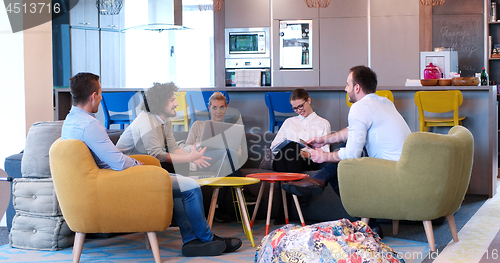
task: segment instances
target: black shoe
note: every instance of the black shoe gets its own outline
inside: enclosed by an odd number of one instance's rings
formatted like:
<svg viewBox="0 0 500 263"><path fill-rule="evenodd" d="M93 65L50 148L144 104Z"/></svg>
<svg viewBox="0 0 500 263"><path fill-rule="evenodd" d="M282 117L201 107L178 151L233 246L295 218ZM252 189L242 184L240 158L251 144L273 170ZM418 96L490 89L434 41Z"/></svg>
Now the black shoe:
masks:
<svg viewBox="0 0 500 263"><path fill-rule="evenodd" d="M281 188L285 191L292 194L299 196L318 195L322 194L326 184L326 182L322 180L309 177L304 178L304 179L283 184L282 184Z"/></svg>
<svg viewBox="0 0 500 263"><path fill-rule="evenodd" d="M371 228L373 232L377 233L380 238L383 239L384 237L383 231L381 226L379 225L376 226L372 228Z"/></svg>
<svg viewBox="0 0 500 263"><path fill-rule="evenodd" d="M241 239L238 238L234 238L220 237L214 234L213 236L213 240L216 241L221 241L225 242L226 246L226 249L223 251L226 253L235 251L239 248L241 247L242 243Z"/></svg>
<svg viewBox="0 0 500 263"><path fill-rule="evenodd" d="M219 240L215 240L207 242L203 242L197 238L193 240L185 243L182 247L182 253L185 257L189 257L212 256L216 256L222 254L227 248L225 242Z"/></svg>
<svg viewBox="0 0 500 263"><path fill-rule="evenodd" d="M220 223L228 223L232 221L231 218L231 216L221 211L218 210L220 209L216 209L215 212L214 217L214 221Z"/></svg>
<svg viewBox="0 0 500 263"><path fill-rule="evenodd" d="M246 202L255 202L257 201L257 197L250 192L247 188L243 188L243 193L245 201Z"/></svg>

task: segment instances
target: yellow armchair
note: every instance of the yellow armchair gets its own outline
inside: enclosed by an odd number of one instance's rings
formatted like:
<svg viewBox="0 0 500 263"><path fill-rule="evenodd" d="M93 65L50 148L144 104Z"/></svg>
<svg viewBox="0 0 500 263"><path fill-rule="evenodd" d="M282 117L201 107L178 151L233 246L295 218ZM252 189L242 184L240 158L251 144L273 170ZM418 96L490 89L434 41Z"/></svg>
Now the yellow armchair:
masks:
<svg viewBox="0 0 500 263"><path fill-rule="evenodd" d="M447 135L422 132L411 133L405 141L400 160L392 161L368 157L342 160L338 167L340 193L344 207L351 216L360 217L367 223L369 218L384 218L393 220L393 231L397 234L399 220L408 220L423 221L426 234L431 251L436 251L431 220L445 215L454 241L459 242L454 221L453 214L459 209L465 195L470 180L473 158L473 137L469 130L462 126L454 126Z"/></svg>
<svg viewBox="0 0 500 263"><path fill-rule="evenodd" d="M147 165L136 166L120 171L98 168L86 144L81 141L69 139L65 140L58 139L51 147L49 154L51 172L56 193L63 215L70 229L76 232L73 251L73 262L79 262L80 257L86 233L146 232L156 261L161 263L158 244L155 232L167 229L171 222L173 207L171 179L167 171L161 168L158 160L151 156L143 155L131 156Z"/></svg>

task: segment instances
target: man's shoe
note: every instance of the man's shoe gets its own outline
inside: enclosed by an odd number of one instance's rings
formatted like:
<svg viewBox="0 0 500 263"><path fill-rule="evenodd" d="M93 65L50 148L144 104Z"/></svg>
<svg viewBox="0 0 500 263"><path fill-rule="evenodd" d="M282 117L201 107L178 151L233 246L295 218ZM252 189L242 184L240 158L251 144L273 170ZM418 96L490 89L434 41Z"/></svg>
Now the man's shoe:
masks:
<svg viewBox="0 0 500 263"><path fill-rule="evenodd" d="M326 182L322 180L309 177L307 177L301 180L288 183L282 184L282 189L289 193L299 196L318 195L322 194L326 184Z"/></svg>
<svg viewBox="0 0 500 263"><path fill-rule="evenodd" d="M238 238L234 238L220 237L214 234L213 236L213 240L216 241L221 241L225 243L226 245L226 249L223 251L226 253L235 251L239 248L241 247L242 243L241 239Z"/></svg>
<svg viewBox="0 0 500 263"><path fill-rule="evenodd" d="M248 202L252 203L250 202L256 202L257 200L257 196L253 195L247 188L243 188L243 193L245 200L245 202L250 203Z"/></svg>
<svg viewBox="0 0 500 263"><path fill-rule="evenodd" d="M220 209L216 209L215 212L214 217L214 221L220 223L227 223L231 222L231 216L221 211L218 210Z"/></svg>
<svg viewBox="0 0 500 263"><path fill-rule="evenodd" d="M378 225L372 228L372 230L373 232L377 233L380 238L383 239L384 237L383 230L382 232L382 227L379 225Z"/></svg>
<svg viewBox="0 0 500 263"><path fill-rule="evenodd" d="M182 247L182 253L185 257L189 257L212 256L216 256L222 254L227 248L225 242L219 240L215 240L207 242L203 242L199 239L195 239L185 243Z"/></svg>

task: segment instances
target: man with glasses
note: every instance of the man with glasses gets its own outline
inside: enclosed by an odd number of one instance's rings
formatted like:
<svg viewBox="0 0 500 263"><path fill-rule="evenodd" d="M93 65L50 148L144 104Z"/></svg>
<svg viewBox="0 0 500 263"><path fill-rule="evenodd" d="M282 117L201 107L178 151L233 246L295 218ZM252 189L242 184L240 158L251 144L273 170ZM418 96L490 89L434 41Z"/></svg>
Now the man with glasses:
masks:
<svg viewBox="0 0 500 263"><path fill-rule="evenodd" d="M343 159L360 157L365 148L368 156L372 157L397 161L400 157L404 141L410 133L409 127L392 102L386 98L376 95L377 78L376 73L366 66L356 66L350 69L345 90L349 96L349 101L353 103L348 114L348 127L334 133L319 137L308 139L306 143L316 148L310 151L311 159L318 163L328 162L329 164L313 176L299 181L283 184L282 187L285 191L299 196L318 195L322 194L326 184L329 183L340 198L338 185L337 166L339 161ZM327 152L319 148L328 144L346 142L346 146L334 152Z"/></svg>

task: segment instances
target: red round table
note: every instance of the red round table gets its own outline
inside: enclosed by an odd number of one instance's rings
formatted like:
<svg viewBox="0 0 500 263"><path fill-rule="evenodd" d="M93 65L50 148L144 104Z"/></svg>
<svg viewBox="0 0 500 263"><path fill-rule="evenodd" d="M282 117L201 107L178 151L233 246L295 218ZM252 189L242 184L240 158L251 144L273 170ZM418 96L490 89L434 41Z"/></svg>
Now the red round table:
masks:
<svg viewBox="0 0 500 263"><path fill-rule="evenodd" d="M285 182L294 181L303 179L308 176L307 174L295 173L275 172L270 173L260 173L250 174L245 177L248 177L260 179L262 183L260 188L250 224L251 229L252 228L262 197L264 188L266 182L270 184L268 207L267 213L266 224L266 230L265 234L268 235L269 231L270 219L274 190L274 185L276 181ZM281 188L282 194L286 225L289 223L288 211L286 199L286 192ZM292 195L297 209L302 226L306 226L305 225L303 217L298 200L297 195Z"/></svg>

